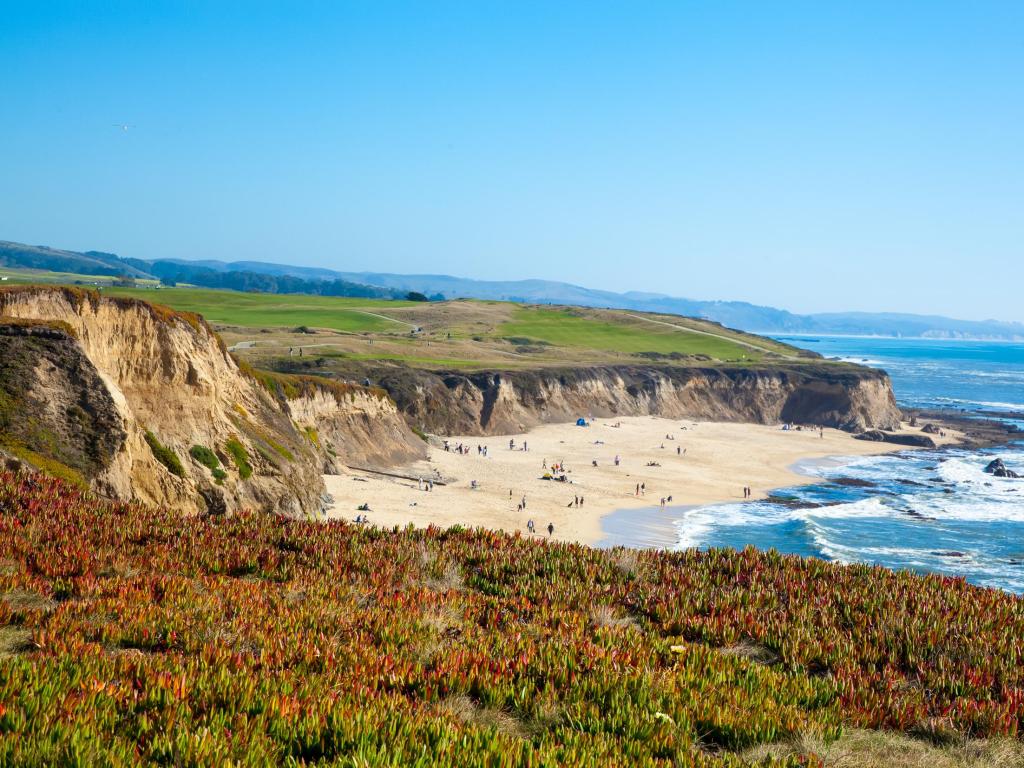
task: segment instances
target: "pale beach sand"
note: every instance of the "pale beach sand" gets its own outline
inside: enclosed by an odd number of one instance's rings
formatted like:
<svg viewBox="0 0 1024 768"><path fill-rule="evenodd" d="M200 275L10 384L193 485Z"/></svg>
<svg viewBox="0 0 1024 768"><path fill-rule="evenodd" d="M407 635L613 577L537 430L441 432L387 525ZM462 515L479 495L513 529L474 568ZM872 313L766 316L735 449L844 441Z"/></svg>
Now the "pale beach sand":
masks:
<svg viewBox="0 0 1024 768"><path fill-rule="evenodd" d="M672 507L742 500L743 485L751 486L754 498L762 498L776 488L812 482L813 478L796 473L791 467L799 462L833 456L857 456L908 450L900 446L856 440L848 433L826 428L823 439L817 431L783 431L780 426L704 422L648 417L596 419L590 427L556 424L541 426L524 435L479 437L447 437L450 446L469 445L467 456L442 450L439 439L432 439L428 460L388 471L414 480L354 470L344 475L325 475L326 487L335 500L328 517L355 519L358 505L369 503L369 523L384 527L415 525L483 527L528 535L527 520L534 520L538 534L547 537L548 522L555 524L554 538L594 545L605 539L601 518L615 511L658 507L662 497L672 497ZM570 483L543 480L543 464L564 463ZM418 477L444 479L432 491L418 490ZM948 432L937 444L956 442L957 434ZM477 454L477 445L488 447L487 458ZM577 495L584 499L582 507L570 506ZM638 497L636 484L645 484L646 492ZM526 510L516 510L525 495ZM626 512L615 518L621 528ZM509 439L515 440L516 450L509 450ZM904 425L905 433L918 431ZM621 464L613 465L617 453ZM686 452L678 456L677 446ZM652 461L661 466L645 466Z"/></svg>

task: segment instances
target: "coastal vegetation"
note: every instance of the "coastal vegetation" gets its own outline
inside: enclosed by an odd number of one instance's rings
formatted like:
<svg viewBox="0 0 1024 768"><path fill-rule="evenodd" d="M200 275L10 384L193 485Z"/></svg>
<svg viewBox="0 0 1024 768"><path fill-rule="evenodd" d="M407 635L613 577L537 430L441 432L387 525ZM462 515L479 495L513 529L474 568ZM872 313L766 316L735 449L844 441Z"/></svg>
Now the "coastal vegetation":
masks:
<svg viewBox="0 0 1024 768"><path fill-rule="evenodd" d="M150 431L146 430L145 435L145 439L151 450L155 458L169 470L173 474L179 477L185 477L185 470L178 456L173 450L162 444L156 436Z"/></svg>
<svg viewBox="0 0 1024 768"><path fill-rule="evenodd" d="M339 522L320 524L249 513L199 516L98 500L56 479L1 471L0 476L0 618L5 642L0 667L0 764L203 764L736 766L773 759L775 765L820 765L818 754L876 743L867 733L931 751L966 750L980 738L1007 760L1020 760L1019 732L1024 712L1024 601L954 579L785 557L773 552L599 550L460 528L386 531Z"/></svg>
<svg viewBox="0 0 1024 768"><path fill-rule="evenodd" d="M225 449L231 456L242 480L248 479L252 474L252 468L249 459L248 453L244 445L238 439L229 439L225 444Z"/></svg>
<svg viewBox="0 0 1024 768"><path fill-rule="evenodd" d="M214 452L205 446L197 445L193 445L189 452L192 458L209 469L216 482L221 483L227 476L226 472L221 468L220 461Z"/></svg>

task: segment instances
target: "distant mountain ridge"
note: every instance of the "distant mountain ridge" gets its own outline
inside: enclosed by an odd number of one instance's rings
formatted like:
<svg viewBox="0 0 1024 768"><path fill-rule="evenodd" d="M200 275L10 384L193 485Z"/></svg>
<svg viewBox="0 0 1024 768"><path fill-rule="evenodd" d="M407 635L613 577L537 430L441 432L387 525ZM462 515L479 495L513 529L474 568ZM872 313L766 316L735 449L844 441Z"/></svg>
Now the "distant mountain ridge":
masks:
<svg viewBox="0 0 1024 768"><path fill-rule="evenodd" d="M535 279L511 281L487 281L432 274L404 274L346 271L254 261L235 261L170 259L158 260L127 259L97 251L78 252L0 241L0 266L19 267L102 275L125 275L133 277L160 277L179 272L178 280L187 281L187 270L294 278L311 283L322 281L342 281L348 286L361 286L381 290L382 295L411 291L448 298L471 298L545 304L562 304L676 314L712 320L726 326L756 333L796 333L996 340L1024 340L1024 324L991 320L981 321L962 320L939 316L902 313L836 312L802 315L776 308L737 301L694 300L657 293L634 291L620 293L586 288L565 282ZM291 284L284 279L281 291Z"/></svg>

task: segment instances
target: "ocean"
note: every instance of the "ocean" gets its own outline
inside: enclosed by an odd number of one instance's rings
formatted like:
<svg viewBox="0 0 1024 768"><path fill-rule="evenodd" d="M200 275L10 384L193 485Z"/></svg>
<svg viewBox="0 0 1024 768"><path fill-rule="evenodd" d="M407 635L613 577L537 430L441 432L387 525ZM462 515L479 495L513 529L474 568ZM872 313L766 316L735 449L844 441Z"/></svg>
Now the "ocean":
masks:
<svg viewBox="0 0 1024 768"><path fill-rule="evenodd" d="M675 525L678 547L754 547L850 563L859 562L963 577L976 584L1024 594L1024 479L999 479L982 471L994 457L1001 457L1008 467L1024 475L1024 438L1020 443L983 450L953 449L903 452L879 457L861 457L808 463L797 470L821 479L821 483L779 490L771 500L714 505L680 510ZM779 336L783 340L816 352L884 369L890 374L900 406L955 409L983 413L1014 422L1005 413L1024 410L1024 344L916 339Z"/></svg>

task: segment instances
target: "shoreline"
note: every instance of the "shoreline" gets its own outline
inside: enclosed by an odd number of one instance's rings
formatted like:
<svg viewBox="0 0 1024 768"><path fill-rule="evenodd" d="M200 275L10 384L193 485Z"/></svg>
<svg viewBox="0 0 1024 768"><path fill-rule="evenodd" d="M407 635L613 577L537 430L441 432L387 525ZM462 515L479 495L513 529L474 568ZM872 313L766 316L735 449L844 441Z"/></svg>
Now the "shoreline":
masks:
<svg viewBox="0 0 1024 768"><path fill-rule="evenodd" d="M448 436L449 447L464 446L465 454L442 450L442 438L432 438L427 460L389 469L390 475L351 469L345 474L324 476L333 501L327 518L354 520L362 504L369 504L368 523L381 527L434 526L445 528L457 525L486 528L529 536L527 522L533 520L537 537L548 538L547 524L554 525L553 539L595 546L651 546L666 541L673 519L682 509L743 500L742 487L751 487L751 500L765 498L777 489L815 482L815 478L798 472L797 465L839 457L887 454L914 449L901 445L855 440L851 434L834 430L782 430L780 426L671 419L646 416L594 420L589 427L552 423L515 436ZM542 478L554 463L566 465L565 482ZM438 480L432 491L420 490L420 478ZM957 443L961 435L950 432L940 445ZM904 433L920 432L905 425Z"/></svg>

